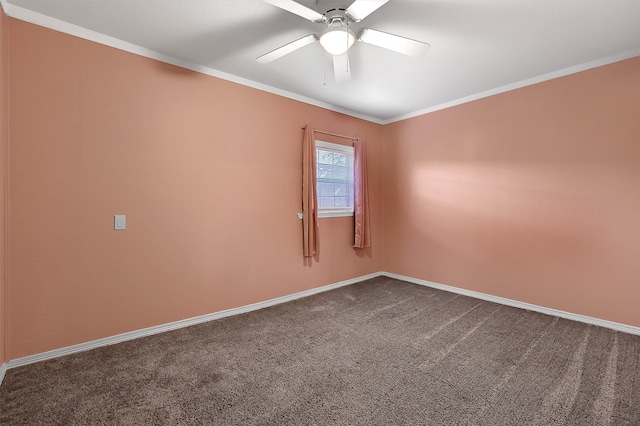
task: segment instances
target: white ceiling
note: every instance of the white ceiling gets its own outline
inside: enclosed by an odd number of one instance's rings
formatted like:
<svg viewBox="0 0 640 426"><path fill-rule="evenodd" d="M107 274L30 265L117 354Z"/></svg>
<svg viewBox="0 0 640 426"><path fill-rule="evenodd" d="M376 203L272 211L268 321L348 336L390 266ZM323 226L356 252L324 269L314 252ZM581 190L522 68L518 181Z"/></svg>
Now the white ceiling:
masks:
<svg viewBox="0 0 640 426"><path fill-rule="evenodd" d="M260 0L0 0L8 15L215 75L378 122L384 123L554 77L640 55L640 0L392 0L351 28L372 28L426 42L432 45L426 55L416 58L407 56L359 42L349 51L352 77L348 82L334 83L331 59L316 42L269 64L256 63L256 57L307 34L319 33L323 27ZM302 4L315 9L315 0L298 0Z"/></svg>

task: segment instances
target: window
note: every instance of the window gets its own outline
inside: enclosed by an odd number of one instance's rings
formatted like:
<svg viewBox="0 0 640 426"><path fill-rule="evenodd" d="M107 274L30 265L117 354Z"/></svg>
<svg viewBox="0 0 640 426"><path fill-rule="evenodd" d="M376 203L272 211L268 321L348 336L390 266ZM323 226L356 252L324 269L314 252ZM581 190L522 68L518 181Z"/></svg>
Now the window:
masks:
<svg viewBox="0 0 640 426"><path fill-rule="evenodd" d="M354 151L353 147L320 141L316 141L316 171L318 206L318 217L327 217L353 216L354 210L353 184L354 178Z"/></svg>

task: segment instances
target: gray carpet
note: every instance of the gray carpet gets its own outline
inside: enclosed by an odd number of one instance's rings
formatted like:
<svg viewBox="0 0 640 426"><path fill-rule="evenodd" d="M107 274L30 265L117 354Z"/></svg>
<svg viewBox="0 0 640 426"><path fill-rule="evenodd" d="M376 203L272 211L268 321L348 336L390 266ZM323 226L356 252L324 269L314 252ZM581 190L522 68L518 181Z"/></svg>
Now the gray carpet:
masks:
<svg viewBox="0 0 640 426"><path fill-rule="evenodd" d="M382 277L270 308L44 362L9 370L0 389L0 424L7 425L57 424L64 425L120 424L124 425L465 425L640 425L640 337L478 300Z"/></svg>

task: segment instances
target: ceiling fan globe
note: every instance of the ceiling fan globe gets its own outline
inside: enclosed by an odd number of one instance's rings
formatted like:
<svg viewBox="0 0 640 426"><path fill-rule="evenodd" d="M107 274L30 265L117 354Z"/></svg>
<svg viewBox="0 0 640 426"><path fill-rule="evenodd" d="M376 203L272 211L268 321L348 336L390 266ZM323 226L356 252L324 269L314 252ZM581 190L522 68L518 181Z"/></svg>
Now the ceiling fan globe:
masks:
<svg viewBox="0 0 640 426"><path fill-rule="evenodd" d="M321 33L319 41L323 48L330 54L336 56L346 53L353 45L356 39L355 33L349 29L344 27L329 27Z"/></svg>

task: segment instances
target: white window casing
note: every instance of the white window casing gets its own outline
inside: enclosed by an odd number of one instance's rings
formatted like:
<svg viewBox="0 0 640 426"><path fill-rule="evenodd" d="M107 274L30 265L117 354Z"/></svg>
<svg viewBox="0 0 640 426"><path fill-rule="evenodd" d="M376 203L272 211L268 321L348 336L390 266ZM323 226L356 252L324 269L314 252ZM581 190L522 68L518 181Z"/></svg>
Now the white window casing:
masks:
<svg viewBox="0 0 640 426"><path fill-rule="evenodd" d="M354 160L354 147L321 141L316 141L316 169L318 212L318 217L322 218L331 217L353 216L354 212Z"/></svg>

